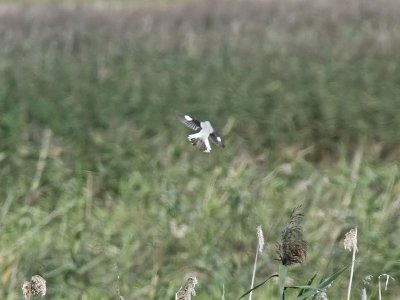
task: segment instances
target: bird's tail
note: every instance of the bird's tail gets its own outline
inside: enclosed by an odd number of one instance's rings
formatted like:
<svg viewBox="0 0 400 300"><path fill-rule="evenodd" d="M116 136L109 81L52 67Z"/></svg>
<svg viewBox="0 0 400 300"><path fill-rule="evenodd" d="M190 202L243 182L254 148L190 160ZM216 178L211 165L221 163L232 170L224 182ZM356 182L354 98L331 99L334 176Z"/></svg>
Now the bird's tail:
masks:
<svg viewBox="0 0 400 300"><path fill-rule="evenodd" d="M192 145L193 145L198 149L203 152L210 152L211 149L209 149L203 139L198 137L193 137L189 136L188 138Z"/></svg>

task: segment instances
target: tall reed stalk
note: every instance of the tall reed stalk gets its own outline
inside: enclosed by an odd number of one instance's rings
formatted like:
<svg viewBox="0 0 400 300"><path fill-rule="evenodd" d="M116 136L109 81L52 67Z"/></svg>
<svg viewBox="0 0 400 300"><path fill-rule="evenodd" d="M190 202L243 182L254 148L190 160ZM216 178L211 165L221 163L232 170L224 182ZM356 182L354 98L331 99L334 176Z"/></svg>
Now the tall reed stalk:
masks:
<svg viewBox="0 0 400 300"><path fill-rule="evenodd" d="M358 251L357 244L357 228L353 229L352 229L347 233L346 233L344 241L344 248L347 250L352 251L352 260L350 277L349 282L347 297L347 300L351 299L350 298L352 283L354 271L355 259L356 252Z"/></svg>
<svg viewBox="0 0 400 300"><path fill-rule="evenodd" d="M253 289L254 285L255 276L257 267L258 253L260 253L261 254L264 248L264 242L265 244L263 233L261 226L258 226L257 229L257 246L254 264L253 269L252 279L251 284L251 288L249 289ZM249 295L249 300L253 299L252 298L252 292L254 291L251 291Z"/></svg>

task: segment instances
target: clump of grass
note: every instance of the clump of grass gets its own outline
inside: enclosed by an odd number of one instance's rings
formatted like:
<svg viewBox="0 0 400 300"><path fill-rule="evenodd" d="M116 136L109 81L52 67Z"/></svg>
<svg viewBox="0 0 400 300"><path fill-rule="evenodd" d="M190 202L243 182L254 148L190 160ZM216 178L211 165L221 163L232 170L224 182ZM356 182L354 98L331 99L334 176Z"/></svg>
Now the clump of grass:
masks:
<svg viewBox="0 0 400 300"><path fill-rule="evenodd" d="M42 296L42 297L46 295L46 280L40 276L36 275L32 277L30 281L27 281L23 283L22 287L23 295L25 300L30 300L36 297L37 296Z"/></svg>

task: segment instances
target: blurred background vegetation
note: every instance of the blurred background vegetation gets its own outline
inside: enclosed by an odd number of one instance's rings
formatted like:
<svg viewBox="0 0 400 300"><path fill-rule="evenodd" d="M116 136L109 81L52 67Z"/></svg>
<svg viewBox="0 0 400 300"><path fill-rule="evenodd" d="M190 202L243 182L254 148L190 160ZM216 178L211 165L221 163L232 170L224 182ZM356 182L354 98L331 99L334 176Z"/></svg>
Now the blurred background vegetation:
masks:
<svg viewBox="0 0 400 300"><path fill-rule="evenodd" d="M276 243L290 213L298 205L303 204L305 238L308 243L308 261L290 269L288 275L294 285L303 285L317 272L318 280L349 263L352 255L342 248L343 234L353 227L358 227L359 253L355 273L353 297L357 299L365 277L373 275L367 294L377 299L378 274L387 273L396 278L384 295L385 299L398 299L400 260L399 244L400 176L399 166L400 148L400 4L396 0L310 1L254 1L158 1L149 5L146 1L57 5L42 0L28 5L15 5L3 0L0 10L0 299L21 299L21 283L38 273L48 282L48 299L116 299L119 292L125 299L171 299L188 276L195 275L199 280L197 299L221 299L223 287L226 299L234 299L249 288L256 245L256 227L261 224L264 230L267 248L259 260L256 283L277 271ZM176 110L213 122L227 143L225 150L214 147L210 156L199 152L185 140L189 131L175 117ZM331 299L345 298L348 276L346 272L326 291ZM278 288L272 283L254 292L253 299L274 299Z"/></svg>

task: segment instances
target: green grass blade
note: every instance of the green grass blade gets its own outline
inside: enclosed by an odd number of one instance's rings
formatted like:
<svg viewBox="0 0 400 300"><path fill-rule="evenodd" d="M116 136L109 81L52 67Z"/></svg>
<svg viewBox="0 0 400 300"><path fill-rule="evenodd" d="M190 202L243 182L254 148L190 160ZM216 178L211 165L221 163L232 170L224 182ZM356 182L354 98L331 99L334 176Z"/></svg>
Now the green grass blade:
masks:
<svg viewBox="0 0 400 300"><path fill-rule="evenodd" d="M238 298L237 299L237 300L241 299L245 296L247 295L252 291L253 291L263 285L271 279L271 278L279 276L277 275L279 274L274 274L268 277L268 278L247 291Z"/></svg>
<svg viewBox="0 0 400 300"><path fill-rule="evenodd" d="M304 294L307 288L307 287L311 286L311 285L316 277L317 275L317 273L315 273L309 280L307 283L307 284L304 288L298 287L300 288L301 288L301 289L297 297L298 297Z"/></svg>
<svg viewBox="0 0 400 300"><path fill-rule="evenodd" d="M326 278L321 280L320 284L315 287L310 286L309 289L311 290L307 292L296 298L298 300L306 299L316 294L317 292L325 289L337 278L347 269L348 269L350 265L348 265ZM300 287L304 289L308 288L306 286L305 286ZM294 287L292 288L297 288L295 287Z"/></svg>

